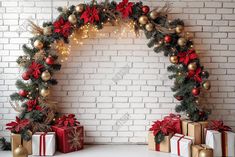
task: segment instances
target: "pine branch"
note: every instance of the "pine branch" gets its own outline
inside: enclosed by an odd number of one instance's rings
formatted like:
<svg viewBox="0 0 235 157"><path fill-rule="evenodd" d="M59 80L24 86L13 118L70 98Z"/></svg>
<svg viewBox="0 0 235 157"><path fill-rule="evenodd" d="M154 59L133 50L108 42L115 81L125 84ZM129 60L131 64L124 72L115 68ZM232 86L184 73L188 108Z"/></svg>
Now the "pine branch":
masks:
<svg viewBox="0 0 235 157"><path fill-rule="evenodd" d="M11 143L7 141L6 140L3 136L1 139L0 137L0 150L4 151L8 151L11 150Z"/></svg>

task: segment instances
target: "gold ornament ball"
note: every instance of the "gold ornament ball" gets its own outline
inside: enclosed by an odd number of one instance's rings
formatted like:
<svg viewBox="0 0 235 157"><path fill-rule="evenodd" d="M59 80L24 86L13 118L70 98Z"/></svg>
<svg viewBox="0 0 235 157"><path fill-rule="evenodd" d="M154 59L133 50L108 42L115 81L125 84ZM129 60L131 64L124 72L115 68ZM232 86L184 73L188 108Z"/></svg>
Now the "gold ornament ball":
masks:
<svg viewBox="0 0 235 157"><path fill-rule="evenodd" d="M36 40L34 43L34 47L38 49L42 49L43 48L43 44L40 40Z"/></svg>
<svg viewBox="0 0 235 157"><path fill-rule="evenodd" d="M182 33L184 29L185 28L181 25L178 25L175 30L176 30L176 33Z"/></svg>
<svg viewBox="0 0 235 157"><path fill-rule="evenodd" d="M185 46L187 41L186 40L185 38L179 38L177 42L179 44L177 45L184 46Z"/></svg>
<svg viewBox="0 0 235 157"><path fill-rule="evenodd" d="M209 148L207 149L202 149L199 154L199 157L213 157L213 150Z"/></svg>
<svg viewBox="0 0 235 157"><path fill-rule="evenodd" d="M158 12L156 11L152 11L150 14L150 18L154 20L157 19L158 15Z"/></svg>
<svg viewBox="0 0 235 157"><path fill-rule="evenodd" d="M147 24L148 22L148 17L143 15L139 18L139 23L143 25Z"/></svg>
<svg viewBox="0 0 235 157"><path fill-rule="evenodd" d="M46 35L51 35L52 33L52 28L48 26L46 27L44 27L43 30L43 34Z"/></svg>
<svg viewBox="0 0 235 157"><path fill-rule="evenodd" d="M43 88L42 90L41 88L40 95L44 97L45 97L49 96L50 92L49 89L47 89Z"/></svg>
<svg viewBox="0 0 235 157"><path fill-rule="evenodd" d="M68 19L70 23L75 24L76 24L77 20L76 16L72 14L72 15L69 16Z"/></svg>
<svg viewBox="0 0 235 157"><path fill-rule="evenodd" d="M197 69L197 65L194 61L192 64L191 62L188 66L188 70L196 70Z"/></svg>
<svg viewBox="0 0 235 157"><path fill-rule="evenodd" d="M173 55L171 56L170 57L170 62L174 64L177 64L178 62L178 56Z"/></svg>
<svg viewBox="0 0 235 157"><path fill-rule="evenodd" d="M75 7L76 12L81 13L84 11L84 4L80 4Z"/></svg>
<svg viewBox="0 0 235 157"><path fill-rule="evenodd" d="M211 87L211 85L209 81L205 81L202 85L204 89L209 90Z"/></svg>
<svg viewBox="0 0 235 157"><path fill-rule="evenodd" d="M28 153L26 147L25 149L22 145L18 145L20 146L16 148L13 153L14 155L14 157L28 157Z"/></svg>
<svg viewBox="0 0 235 157"><path fill-rule="evenodd" d="M41 77L43 81L47 81L50 80L51 76L51 75L48 71L44 71L41 76Z"/></svg>
<svg viewBox="0 0 235 157"><path fill-rule="evenodd" d="M154 27L155 26L151 23L149 23L145 25L145 29L150 32L153 31Z"/></svg>

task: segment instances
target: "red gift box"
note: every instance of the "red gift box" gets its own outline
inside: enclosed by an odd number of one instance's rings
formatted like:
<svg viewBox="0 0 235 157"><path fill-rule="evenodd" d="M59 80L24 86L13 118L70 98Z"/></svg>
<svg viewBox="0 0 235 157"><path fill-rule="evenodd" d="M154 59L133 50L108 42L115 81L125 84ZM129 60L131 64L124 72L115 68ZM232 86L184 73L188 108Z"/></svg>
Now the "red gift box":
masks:
<svg viewBox="0 0 235 157"><path fill-rule="evenodd" d="M180 115L176 115L171 113L169 116L164 117L164 120L168 120L174 122L175 124L175 128L176 132L175 133L181 134L182 133L181 122L180 116L181 117Z"/></svg>
<svg viewBox="0 0 235 157"><path fill-rule="evenodd" d="M63 153L67 153L80 150L83 149L84 145L84 130L83 126L79 126L81 125L77 126L70 127L66 126L52 126L53 131L56 132L57 146L58 151L62 152Z"/></svg>

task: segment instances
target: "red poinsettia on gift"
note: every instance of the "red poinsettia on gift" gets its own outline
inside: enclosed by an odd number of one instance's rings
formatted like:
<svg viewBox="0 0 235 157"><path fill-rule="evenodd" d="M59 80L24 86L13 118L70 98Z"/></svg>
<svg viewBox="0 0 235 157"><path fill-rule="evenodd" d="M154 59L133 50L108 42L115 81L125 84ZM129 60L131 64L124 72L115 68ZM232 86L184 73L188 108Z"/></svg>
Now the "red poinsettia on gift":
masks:
<svg viewBox="0 0 235 157"><path fill-rule="evenodd" d="M64 18L62 17L60 17L59 20L55 21L53 24L54 28L54 32L59 34L66 38L68 38L69 34L70 36L71 30L71 23L68 21L64 20Z"/></svg>
<svg viewBox="0 0 235 157"><path fill-rule="evenodd" d="M179 62L185 64L183 65L188 65L188 64L191 60L199 58L198 57L198 56L195 51L196 50L189 50L186 52L180 52L178 53L179 61Z"/></svg>
<svg viewBox="0 0 235 157"><path fill-rule="evenodd" d="M123 1L119 3L116 7L117 8L115 9L121 13L123 18L126 18L132 13L133 3L128 1L129 0L123 0Z"/></svg>
<svg viewBox="0 0 235 157"><path fill-rule="evenodd" d="M76 126L80 124L81 123L76 120L78 119L76 119L74 114L69 114L68 116L64 115L56 120L56 125L63 126L67 126L65 127L70 126L71 127L72 126Z"/></svg>
<svg viewBox="0 0 235 157"><path fill-rule="evenodd" d="M18 117L16 117L16 121L13 121L5 125L8 127L6 129L10 130L11 132L18 133L22 131L24 129L29 126L30 122L28 119L21 119Z"/></svg>
<svg viewBox="0 0 235 157"><path fill-rule="evenodd" d="M92 24L95 22L98 22L100 20L99 13L95 6L92 7L88 6L87 5L86 9L81 16L81 19L83 19L85 24L89 23L88 22Z"/></svg>
<svg viewBox="0 0 235 157"><path fill-rule="evenodd" d="M29 71L28 69L29 74L30 74L36 79L38 79L39 78L41 73L41 69L45 67L41 64L37 63L33 61L29 67Z"/></svg>
<svg viewBox="0 0 235 157"><path fill-rule="evenodd" d="M192 78L197 82L201 83L202 81L202 79L200 75L202 70L201 69L200 67L195 70L197 71L191 70L189 70L188 73L188 78Z"/></svg>

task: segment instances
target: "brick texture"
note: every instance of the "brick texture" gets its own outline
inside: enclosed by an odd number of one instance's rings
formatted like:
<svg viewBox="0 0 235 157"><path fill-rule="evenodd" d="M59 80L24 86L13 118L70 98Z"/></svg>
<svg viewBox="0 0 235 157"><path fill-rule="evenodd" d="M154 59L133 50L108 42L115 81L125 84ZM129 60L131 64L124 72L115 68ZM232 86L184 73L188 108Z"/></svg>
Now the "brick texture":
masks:
<svg viewBox="0 0 235 157"><path fill-rule="evenodd" d="M55 77L58 78L59 84L52 89L52 99L57 99L59 108L62 113L74 113L85 127L86 133L86 143L146 143L146 134L152 121L160 119L165 115L174 111L174 106L178 103L174 98L170 88L174 83L168 79L168 75L166 68L169 64L168 59L161 54L156 54L146 46L147 41L142 33L141 38L136 38L132 33L114 34L115 27L107 26L96 36L92 36L84 41L84 45L79 46L71 42L71 54L67 62L63 64L61 71L57 73ZM229 125L235 128L235 39L235 0L169 0L172 4L172 9L169 18L180 18L184 19L186 25L186 29L194 39L196 48L205 67L211 74L210 79L212 86L212 90L203 94L205 105L212 109L212 113L211 118L223 119ZM14 118L17 114L11 107L9 103L9 95L16 90L14 83L20 76L21 71L15 62L18 56L23 54L21 48L24 43L29 43L28 38L32 36L28 33L27 19L31 19L40 24L44 21L47 21L57 17L56 7L70 5L79 3L79 0L57 0L44 2L39 0L0 0L0 58L0 134L4 136L9 136L9 132L5 130L5 124ZM165 4L160 0L144 0L145 3L151 6L162 6Z"/></svg>

